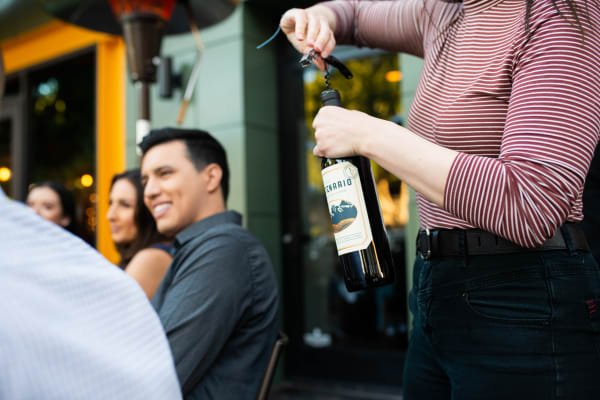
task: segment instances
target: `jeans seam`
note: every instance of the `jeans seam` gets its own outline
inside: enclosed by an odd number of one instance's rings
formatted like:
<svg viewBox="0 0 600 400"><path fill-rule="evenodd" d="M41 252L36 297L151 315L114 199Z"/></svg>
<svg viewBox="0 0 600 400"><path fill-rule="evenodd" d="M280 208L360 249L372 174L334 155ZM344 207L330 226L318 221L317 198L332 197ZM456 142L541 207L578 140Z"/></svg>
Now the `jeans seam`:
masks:
<svg viewBox="0 0 600 400"><path fill-rule="evenodd" d="M555 326L554 322L556 314L555 303L554 287L552 283L551 276L548 265L545 265L545 270L544 268L545 275L544 279L548 293L548 297L550 310L550 315L549 326L550 330L552 347L552 360L554 372L554 376L553 383L554 387L553 394L554 399L559 399L559 382L560 376L556 354L556 343Z"/></svg>

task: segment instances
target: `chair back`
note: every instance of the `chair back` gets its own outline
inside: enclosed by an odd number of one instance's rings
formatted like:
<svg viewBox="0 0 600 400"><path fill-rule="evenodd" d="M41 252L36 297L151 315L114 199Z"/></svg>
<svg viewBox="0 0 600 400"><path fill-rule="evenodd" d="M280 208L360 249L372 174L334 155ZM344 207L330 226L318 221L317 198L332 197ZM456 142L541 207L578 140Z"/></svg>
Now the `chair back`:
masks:
<svg viewBox="0 0 600 400"><path fill-rule="evenodd" d="M263 377L261 383L257 397L257 400L264 400L268 399L269 394L272 382L280 356L284 348L288 343L289 340L286 334L280 331L273 348Z"/></svg>

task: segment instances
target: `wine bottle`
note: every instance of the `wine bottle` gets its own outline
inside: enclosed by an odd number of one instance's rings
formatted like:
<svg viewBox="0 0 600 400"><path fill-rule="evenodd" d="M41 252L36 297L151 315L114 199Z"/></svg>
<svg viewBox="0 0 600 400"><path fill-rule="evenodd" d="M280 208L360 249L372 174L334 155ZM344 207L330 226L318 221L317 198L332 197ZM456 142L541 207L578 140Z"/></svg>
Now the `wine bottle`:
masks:
<svg viewBox="0 0 600 400"><path fill-rule="evenodd" d="M394 271L388 239L382 217L371 166L370 159L360 156L333 159L323 158L321 167L326 196L332 223L339 259L343 269L345 283L348 290L354 291L392 283L394 279ZM339 92L333 89L327 89L320 94L323 106L342 106Z"/></svg>

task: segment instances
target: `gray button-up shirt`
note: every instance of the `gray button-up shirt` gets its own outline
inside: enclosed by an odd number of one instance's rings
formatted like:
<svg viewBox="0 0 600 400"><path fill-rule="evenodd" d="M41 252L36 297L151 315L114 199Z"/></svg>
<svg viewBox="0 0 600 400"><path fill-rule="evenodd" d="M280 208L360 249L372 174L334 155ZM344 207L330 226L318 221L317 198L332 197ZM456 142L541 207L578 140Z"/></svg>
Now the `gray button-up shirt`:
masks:
<svg viewBox="0 0 600 400"><path fill-rule="evenodd" d="M279 301L276 279L267 252L259 241L241 226L241 215L232 211L227 211L206 218L186 228L177 235L174 242L174 259L153 299L153 303L165 328L175 361L177 373L186 399L242 400L255 398L272 348L278 332L277 314Z"/></svg>

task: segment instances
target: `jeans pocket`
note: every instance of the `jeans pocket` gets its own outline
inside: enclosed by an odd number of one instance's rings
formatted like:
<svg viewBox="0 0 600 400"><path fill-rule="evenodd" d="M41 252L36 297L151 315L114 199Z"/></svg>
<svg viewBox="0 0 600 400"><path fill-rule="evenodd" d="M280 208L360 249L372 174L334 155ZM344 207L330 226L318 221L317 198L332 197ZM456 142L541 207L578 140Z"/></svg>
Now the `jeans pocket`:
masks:
<svg viewBox="0 0 600 400"><path fill-rule="evenodd" d="M492 284L471 288L462 293L462 298L468 309L475 317L507 324L528 324L545 325L549 324L552 317L551 297L544 278L533 280L496 282Z"/></svg>

